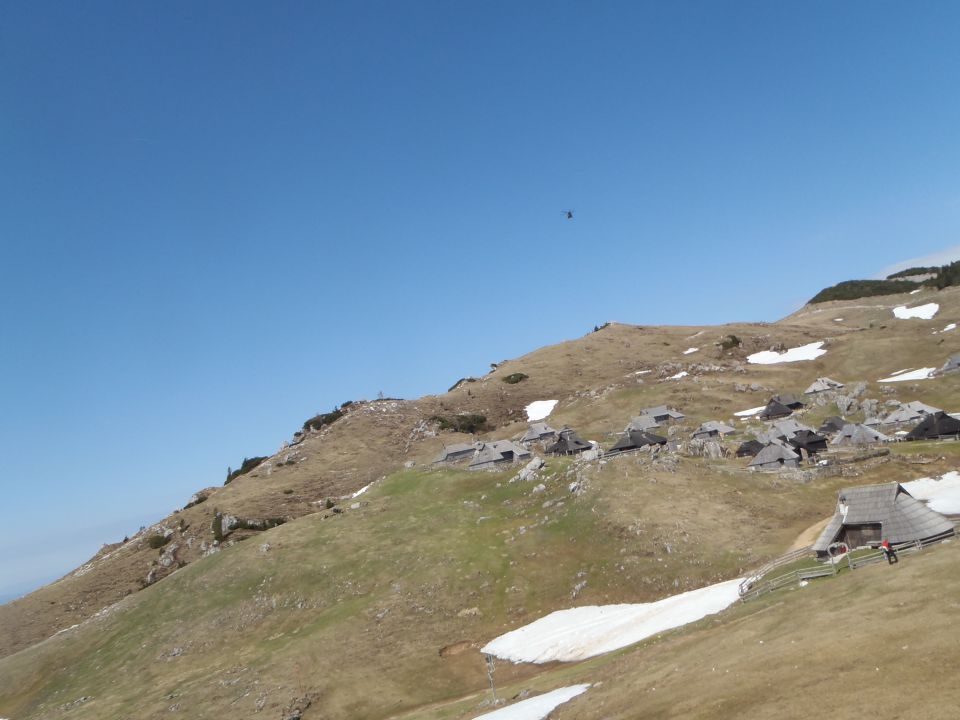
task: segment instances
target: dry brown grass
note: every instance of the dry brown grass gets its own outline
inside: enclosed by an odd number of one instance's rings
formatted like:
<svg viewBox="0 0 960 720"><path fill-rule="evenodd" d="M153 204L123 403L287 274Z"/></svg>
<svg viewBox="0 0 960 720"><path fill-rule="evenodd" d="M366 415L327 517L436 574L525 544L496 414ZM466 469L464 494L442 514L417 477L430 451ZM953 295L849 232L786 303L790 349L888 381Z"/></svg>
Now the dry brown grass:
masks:
<svg viewBox="0 0 960 720"><path fill-rule="evenodd" d="M135 592L158 551L137 540L101 559L84 575L70 576L0 610L0 655L24 649L134 592L112 614L0 662L0 715L55 717L51 709L94 687L98 703L70 710L72 717L126 717L130 707L139 707L138 717L162 716L180 698L197 717L229 711L241 688L278 687L269 700L295 695L302 686L323 693L324 717L380 717L476 691L486 682L476 653L438 654L447 645L478 643L569 602L573 576L584 570L589 580L577 603L645 600L731 576L787 549L802 532L831 512L837 488L845 485L917 478L957 468L956 449L932 444L921 449L931 462L915 465L917 447L896 447L893 456L806 484L743 472L744 461L682 458L672 472L643 456L627 456L585 471L587 493L573 501L566 492L566 463L551 463L556 476L548 494L533 498L526 489L509 504L488 508L480 496L506 492L489 487L507 476L420 472L445 443L466 439L458 435L418 436L413 430L433 414L484 413L498 427L488 438L518 435L525 427L522 408L534 399L559 399L551 424L569 423L586 437L606 443L642 406L665 403L687 412L685 428L766 402L769 392L735 392L734 385L756 383L776 391L799 392L819 374L845 381L869 380L868 397L918 399L952 410L960 410L960 384L955 377L896 385L884 393L874 380L900 368L939 365L960 347L960 334L932 335L930 331L960 318L960 288L934 294L942 309L934 321L896 321L889 310L894 304L927 302L925 294L807 308L777 324L655 328L619 325L509 361L488 376L445 395L356 406L343 420L227 486L216 488L208 501L165 520L172 529L182 516L189 528L173 537L190 566L143 592ZM374 496L361 513L315 514L324 498L344 495L392 472L410 459L418 466L413 476L442 481L429 491L433 510L426 514L393 489ZM308 516L196 564L214 509L245 517ZM770 366L745 365L745 354L781 343L790 346L826 339L829 353L816 361ZM258 587L276 582L276 596L289 601L301 587L311 603L300 616L257 610ZM181 638L211 637L182 657L163 656ZM731 332L745 340L744 348L725 354L714 344ZM475 535L487 510L496 517L489 534ZM227 595L221 604L199 603L215 587ZM530 378L510 386L499 377L521 371ZM565 502L563 511L541 508L547 499ZM810 423L829 413L821 407L806 413ZM676 381L663 378L685 368L692 376ZM275 547L262 558L256 547L265 540ZM482 614L457 617L458 611L476 606ZM483 508L463 516L464 500ZM398 599L390 591L396 581L405 588ZM289 452L296 462L279 466ZM519 526L539 528L520 536Z"/></svg>

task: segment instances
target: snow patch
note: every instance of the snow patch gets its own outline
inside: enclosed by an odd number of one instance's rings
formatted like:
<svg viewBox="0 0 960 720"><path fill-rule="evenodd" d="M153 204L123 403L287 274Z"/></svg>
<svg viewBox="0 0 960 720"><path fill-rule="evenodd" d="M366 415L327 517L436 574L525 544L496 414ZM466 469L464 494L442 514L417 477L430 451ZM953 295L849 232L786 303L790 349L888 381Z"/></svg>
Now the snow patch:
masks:
<svg viewBox="0 0 960 720"><path fill-rule="evenodd" d="M585 692L591 686L588 684L581 684L562 688L531 698L522 701L476 718L475 720L543 720L558 706Z"/></svg>
<svg viewBox="0 0 960 720"><path fill-rule="evenodd" d="M935 374L935 368L920 368L920 369L909 371L901 371L889 377L878 380L878 382L885 383L907 381L912 381L930 379Z"/></svg>
<svg viewBox="0 0 960 720"><path fill-rule="evenodd" d="M939 304L935 303L927 303L927 304L910 308L903 306L898 306L893 309L893 314L900 319L906 319L915 318L929 320L935 316L939 309Z"/></svg>
<svg viewBox="0 0 960 720"><path fill-rule="evenodd" d="M918 288L909 292L910 295L914 295L920 292L922 288Z"/></svg>
<svg viewBox="0 0 960 720"><path fill-rule="evenodd" d="M668 378L669 379L680 379L686 376L688 376L689 373L686 371L682 371Z"/></svg>
<svg viewBox="0 0 960 720"><path fill-rule="evenodd" d="M945 326L941 332L947 332L952 331L956 329L957 325L956 323L949 323L949 324Z"/></svg>
<svg viewBox="0 0 960 720"><path fill-rule="evenodd" d="M901 483L904 488L915 498L926 502L930 508L937 512L945 514L960 514L960 472L951 470L938 478L923 478L912 481Z"/></svg>
<svg viewBox="0 0 960 720"><path fill-rule="evenodd" d="M774 364L788 362L793 362L807 360L812 360L826 353L822 348L825 342L820 341L789 349L782 353L771 351L763 351L749 355L747 361L754 364Z"/></svg>
<svg viewBox="0 0 960 720"><path fill-rule="evenodd" d="M524 408L530 422L542 420L549 416L558 402L557 400L539 400L531 403Z"/></svg>
<svg viewBox="0 0 960 720"><path fill-rule="evenodd" d="M369 488L373 486L374 482L372 482L358 490L351 495L350 494L350 499L355 498L365 493Z"/></svg>
<svg viewBox="0 0 960 720"><path fill-rule="evenodd" d="M544 663L554 661L578 661L631 645L653 635L691 623L723 610L739 598L740 578L672 596L650 603L579 607L554 612L530 624L500 636L482 648L480 652L516 662Z"/></svg>
<svg viewBox="0 0 960 720"><path fill-rule="evenodd" d="M837 322L841 322L845 319L843 318L834 318L834 321Z"/></svg>
<svg viewBox="0 0 960 720"><path fill-rule="evenodd" d="M765 404L757 407L742 411L734 413L735 417L748 417L756 415L766 408Z"/></svg>
<svg viewBox="0 0 960 720"><path fill-rule="evenodd" d="M691 347L684 351L683 354L686 355L691 354L698 351L700 349L695 347Z"/></svg>

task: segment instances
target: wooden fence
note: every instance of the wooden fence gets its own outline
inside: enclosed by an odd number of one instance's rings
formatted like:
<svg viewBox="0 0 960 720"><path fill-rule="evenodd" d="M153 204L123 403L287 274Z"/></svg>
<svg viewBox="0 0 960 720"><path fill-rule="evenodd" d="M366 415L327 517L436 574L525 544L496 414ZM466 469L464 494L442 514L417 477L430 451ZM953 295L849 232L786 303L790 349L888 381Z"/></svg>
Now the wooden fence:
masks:
<svg viewBox="0 0 960 720"><path fill-rule="evenodd" d="M851 571L864 566L884 561L887 557L881 549L862 554L848 553L843 559L823 562L820 566L798 569L769 577L777 568L788 565L813 554L812 547L809 546L786 554L764 565L742 582L739 588L740 600L745 601L757 598L764 594L795 584L799 586L802 582L816 578L836 575L839 569L838 565L846 564ZM897 555L911 554L954 537L956 533L952 530L926 539L894 545L894 549Z"/></svg>

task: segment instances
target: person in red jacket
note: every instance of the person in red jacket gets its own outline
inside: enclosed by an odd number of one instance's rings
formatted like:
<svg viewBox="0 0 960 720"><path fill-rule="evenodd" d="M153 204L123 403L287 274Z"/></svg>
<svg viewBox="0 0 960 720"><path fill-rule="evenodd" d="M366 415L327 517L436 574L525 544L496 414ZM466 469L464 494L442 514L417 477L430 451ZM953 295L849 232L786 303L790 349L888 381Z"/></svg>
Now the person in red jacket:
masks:
<svg viewBox="0 0 960 720"><path fill-rule="evenodd" d="M892 564L898 562L898 558L896 552L892 547L888 540L884 539L881 544L881 548L888 562L888 564Z"/></svg>

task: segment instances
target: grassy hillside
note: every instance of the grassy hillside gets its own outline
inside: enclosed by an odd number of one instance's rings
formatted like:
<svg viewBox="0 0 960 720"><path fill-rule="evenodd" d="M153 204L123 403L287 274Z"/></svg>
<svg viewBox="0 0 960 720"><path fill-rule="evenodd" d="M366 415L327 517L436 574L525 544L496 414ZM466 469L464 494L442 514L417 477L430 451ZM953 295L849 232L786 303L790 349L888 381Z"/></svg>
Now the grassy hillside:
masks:
<svg viewBox="0 0 960 720"><path fill-rule="evenodd" d="M496 427L481 438L517 437L525 428L523 406L547 397L560 401L549 423L569 425L606 446L641 407L663 403L681 408L689 418L672 432L682 439L704 419L730 419L736 411L763 404L775 392L800 393L817 375L868 383L866 398L920 400L951 410L960 410L960 385L951 377L881 386L875 380L905 367L937 366L960 349L960 334L933 332L960 318L960 289L929 290L872 304L835 302L804 308L777 324L737 324L719 327L641 327L617 324L502 364L488 376L439 396L351 405L345 416L222 487L209 488L207 500L157 523L172 533L168 545L151 549L147 533L103 553L72 575L0 610L0 718L169 717L172 708L190 717L279 715L284 707L305 696L313 703L303 718L384 718L435 711L444 717L470 717L487 681L477 646L554 609L580 604L650 600L738 575L789 548L804 531L831 513L839 486L910 479L958 468L958 447L935 443L898 445L890 456L844 468L844 475L790 476L748 474L742 460L639 454L597 464L552 459L535 482L509 483L512 474L431 469L429 462L443 445L469 436L439 430L429 417L462 413L482 414ZM644 647L572 668L498 667L497 682L536 686L602 667L613 694L615 676L630 690L619 702L595 689L559 713L582 711L588 697L601 697L610 717L629 716L631 704L649 697L641 681L660 661ZM289 523L264 532L238 530L212 555L214 510L245 518L286 517ZM748 353L823 340L828 353L817 360L764 366L745 363ZM893 305L939 302L941 311L932 321L894 319ZM747 627L760 604L732 611L733 628ZM837 409L826 404L807 410L800 420L814 424ZM732 449L758 422L738 421ZM180 547L170 567L154 564L173 546ZM713 642L723 643L728 619L718 619ZM743 345L725 351L719 343L733 333ZM372 482L373 488L354 500L344 497ZM719 716L734 714L735 705L717 705ZM501 382L517 372L528 376L521 383ZM684 653L706 652L676 639ZM151 570L157 581L140 589ZM794 682L786 671L775 683ZM671 716L662 708L648 717Z"/></svg>

